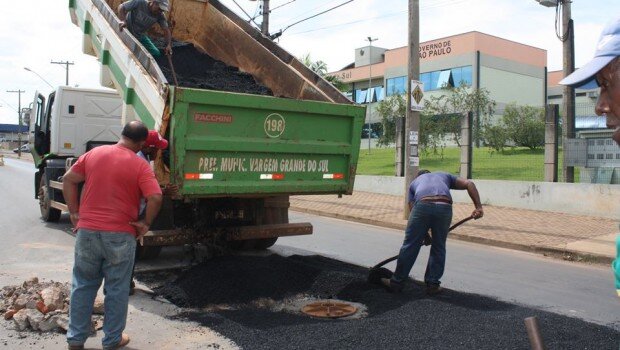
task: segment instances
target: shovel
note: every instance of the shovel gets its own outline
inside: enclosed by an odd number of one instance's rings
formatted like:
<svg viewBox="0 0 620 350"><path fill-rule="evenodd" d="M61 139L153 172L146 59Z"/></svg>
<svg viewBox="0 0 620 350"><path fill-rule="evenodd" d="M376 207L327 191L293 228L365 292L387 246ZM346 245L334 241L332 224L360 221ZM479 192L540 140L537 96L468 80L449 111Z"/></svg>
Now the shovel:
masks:
<svg viewBox="0 0 620 350"><path fill-rule="evenodd" d="M383 266L397 259L398 259L398 255L396 255L380 262L374 266L369 270L368 281L370 283L377 284L381 284L381 279L384 278L388 279L392 277L393 272ZM474 218L470 216L459 221L450 227L448 231L449 232L466 222ZM426 245L432 245L432 237L428 231L424 237L423 244Z"/></svg>

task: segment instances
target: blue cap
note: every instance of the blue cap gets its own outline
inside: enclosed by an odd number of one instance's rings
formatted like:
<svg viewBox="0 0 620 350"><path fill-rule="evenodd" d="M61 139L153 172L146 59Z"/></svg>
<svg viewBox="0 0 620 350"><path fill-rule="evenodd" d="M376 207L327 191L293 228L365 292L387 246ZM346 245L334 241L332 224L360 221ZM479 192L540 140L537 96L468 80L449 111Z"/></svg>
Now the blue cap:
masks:
<svg viewBox="0 0 620 350"><path fill-rule="evenodd" d="M615 58L620 56L620 18L616 18L607 24L603 30L598 41L594 58L577 70L560 81L560 84L574 87L591 88L597 87L595 80L595 75Z"/></svg>

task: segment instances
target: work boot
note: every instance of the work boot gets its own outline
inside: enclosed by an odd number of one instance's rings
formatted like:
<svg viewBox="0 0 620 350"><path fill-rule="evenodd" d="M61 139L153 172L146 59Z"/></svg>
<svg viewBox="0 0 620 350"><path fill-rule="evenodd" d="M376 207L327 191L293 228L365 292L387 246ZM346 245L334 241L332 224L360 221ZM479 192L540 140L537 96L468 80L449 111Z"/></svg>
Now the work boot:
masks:
<svg viewBox="0 0 620 350"><path fill-rule="evenodd" d="M130 284L129 295L134 295L135 291L135 284L134 280L131 280Z"/></svg>
<svg viewBox="0 0 620 350"><path fill-rule="evenodd" d="M73 345L69 344L68 347L69 350L82 350L84 349L84 345L83 344L81 345Z"/></svg>
<svg viewBox="0 0 620 350"><path fill-rule="evenodd" d="M121 340L114 346L107 348L104 347L104 350L115 350L123 347L129 344L130 340L129 336L127 334L123 333L122 332Z"/></svg>
<svg viewBox="0 0 620 350"><path fill-rule="evenodd" d="M433 296L439 294L443 291L443 288L438 284L432 283L428 283L426 289L426 294L430 296Z"/></svg>
<svg viewBox="0 0 620 350"><path fill-rule="evenodd" d="M402 284L387 278L381 278L381 283L389 292L394 293L398 293L402 292Z"/></svg>

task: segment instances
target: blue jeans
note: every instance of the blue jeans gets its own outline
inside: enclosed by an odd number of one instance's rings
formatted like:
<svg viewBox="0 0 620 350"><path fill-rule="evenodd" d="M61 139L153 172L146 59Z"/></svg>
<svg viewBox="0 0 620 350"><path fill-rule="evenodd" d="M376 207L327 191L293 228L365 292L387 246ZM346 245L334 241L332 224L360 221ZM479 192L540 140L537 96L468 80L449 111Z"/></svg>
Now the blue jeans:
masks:
<svg viewBox="0 0 620 350"><path fill-rule="evenodd" d="M408 277L411 270L416 260L426 234L430 228L433 237L429 259L426 270L424 279L427 284L439 284L444 271L446 254L446 242L452 217L452 205L424 202L416 202L410 214L405 232L405 238L398 257L397 266L392 279L396 284L404 282Z"/></svg>
<svg viewBox="0 0 620 350"><path fill-rule="evenodd" d="M147 50L154 57L159 57L161 56L161 52L155 45L149 37L145 34L144 34L138 38L138 40Z"/></svg>
<svg viewBox="0 0 620 350"><path fill-rule="evenodd" d="M130 279L133 266L136 246L136 240L134 236L128 233L118 232L94 231L83 229L79 229L76 237L71 297L69 315L69 328L67 332L67 341L69 345L79 345L84 344L90 333L91 325L91 317L95 298L103 280L106 293L104 301L105 314L103 330L105 335L102 341L104 349L112 347L119 343L126 324Z"/></svg>

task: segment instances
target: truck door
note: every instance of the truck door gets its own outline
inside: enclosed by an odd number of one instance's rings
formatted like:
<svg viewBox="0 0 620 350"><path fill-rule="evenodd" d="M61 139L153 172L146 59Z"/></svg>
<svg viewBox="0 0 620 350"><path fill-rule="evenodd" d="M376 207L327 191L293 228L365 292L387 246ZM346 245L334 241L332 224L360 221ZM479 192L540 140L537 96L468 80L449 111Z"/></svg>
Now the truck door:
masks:
<svg viewBox="0 0 620 350"><path fill-rule="evenodd" d="M42 121L45 108L45 97L37 91L30 115L29 132L30 130L29 143L34 146L34 150L39 157L43 155L42 150L43 152L42 144L45 136L41 134L41 121Z"/></svg>

